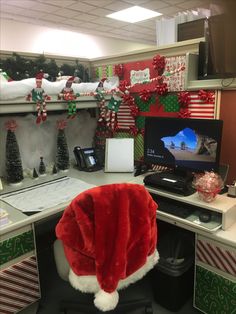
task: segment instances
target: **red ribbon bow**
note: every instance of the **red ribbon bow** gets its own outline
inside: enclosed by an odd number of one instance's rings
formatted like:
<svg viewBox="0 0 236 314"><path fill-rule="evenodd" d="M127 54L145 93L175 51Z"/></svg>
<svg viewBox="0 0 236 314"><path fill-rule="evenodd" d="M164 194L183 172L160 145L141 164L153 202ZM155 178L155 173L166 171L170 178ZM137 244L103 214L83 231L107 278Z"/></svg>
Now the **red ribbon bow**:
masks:
<svg viewBox="0 0 236 314"><path fill-rule="evenodd" d="M164 70L165 66L166 63L165 58L164 56L157 55L153 58L153 62L152 63L155 70L157 70L159 75L162 75Z"/></svg>
<svg viewBox="0 0 236 314"><path fill-rule="evenodd" d="M189 110L185 108L181 108L178 114L179 118L188 118L192 115L191 114Z"/></svg>
<svg viewBox="0 0 236 314"><path fill-rule="evenodd" d="M136 117L138 115L139 111L138 107L135 105L131 105L133 106L130 106L131 115L134 117Z"/></svg>
<svg viewBox="0 0 236 314"><path fill-rule="evenodd" d="M124 81L120 81L119 85L119 89L123 92L127 89L128 83L126 80L122 80Z"/></svg>
<svg viewBox="0 0 236 314"><path fill-rule="evenodd" d="M141 94L139 94L142 101L146 102L150 99L151 95L151 91L149 90L144 89L144 90L139 93Z"/></svg>
<svg viewBox="0 0 236 314"><path fill-rule="evenodd" d="M138 133L138 128L135 126L130 126L129 131L130 129L130 133L132 136L136 136Z"/></svg>
<svg viewBox="0 0 236 314"><path fill-rule="evenodd" d="M213 95L213 93L209 91L200 90L198 93L199 98L204 101L210 103L214 102Z"/></svg>
<svg viewBox="0 0 236 314"><path fill-rule="evenodd" d="M156 87L156 91L158 95L163 95L167 94L168 90L167 84L165 83L161 83L163 84L158 84Z"/></svg>
<svg viewBox="0 0 236 314"><path fill-rule="evenodd" d="M67 124L66 120L62 119L60 120L58 120L57 123L57 128L58 130L62 130L65 129L65 128Z"/></svg>
<svg viewBox="0 0 236 314"><path fill-rule="evenodd" d="M189 94L189 92L181 92L179 93L178 94L178 101L182 108L183 107L188 107L190 99Z"/></svg>
<svg viewBox="0 0 236 314"><path fill-rule="evenodd" d="M14 132L18 126L15 120L11 119L13 120L8 120L5 124L6 129L11 131Z"/></svg>

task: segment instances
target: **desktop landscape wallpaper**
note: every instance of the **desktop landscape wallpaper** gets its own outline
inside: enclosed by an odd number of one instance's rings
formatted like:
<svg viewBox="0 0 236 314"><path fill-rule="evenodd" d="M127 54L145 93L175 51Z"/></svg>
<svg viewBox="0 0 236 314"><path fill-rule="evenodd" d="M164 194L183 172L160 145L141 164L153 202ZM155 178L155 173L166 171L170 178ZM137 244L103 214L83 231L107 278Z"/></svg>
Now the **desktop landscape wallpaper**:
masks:
<svg viewBox="0 0 236 314"><path fill-rule="evenodd" d="M176 162L181 160L190 161L214 162L216 157L217 146L217 142L213 139L205 135L196 133L193 129L189 128L184 128L175 135L173 136L162 137L161 139L164 143L165 148L169 150L169 151L175 158Z"/></svg>

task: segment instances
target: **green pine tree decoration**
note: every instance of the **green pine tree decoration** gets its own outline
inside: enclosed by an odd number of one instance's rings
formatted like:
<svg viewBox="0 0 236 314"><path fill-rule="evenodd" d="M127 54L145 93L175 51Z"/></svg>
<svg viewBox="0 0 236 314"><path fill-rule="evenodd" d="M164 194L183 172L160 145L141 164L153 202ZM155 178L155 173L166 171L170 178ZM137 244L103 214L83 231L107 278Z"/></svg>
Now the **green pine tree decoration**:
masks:
<svg viewBox="0 0 236 314"><path fill-rule="evenodd" d="M112 138L113 136L113 134L111 130L109 129L104 121L100 122L98 122L95 132L94 141L94 145L96 152L96 154L99 160L100 165L104 165L105 157L105 150L106 138Z"/></svg>
<svg viewBox="0 0 236 314"><path fill-rule="evenodd" d="M56 165L55 164L53 165L52 174L57 174L58 173Z"/></svg>
<svg viewBox="0 0 236 314"><path fill-rule="evenodd" d="M10 120L6 122L5 126L7 130L6 145L6 176L7 182L12 184L21 182L23 179L23 171L20 153L19 148L15 134L15 131L17 127L15 120Z"/></svg>
<svg viewBox="0 0 236 314"><path fill-rule="evenodd" d="M43 160L43 157L40 157L39 172L40 175L44 175L46 172L46 168L45 164Z"/></svg>
<svg viewBox="0 0 236 314"><path fill-rule="evenodd" d="M39 177L39 176L35 168L34 167L32 177L35 179Z"/></svg>
<svg viewBox="0 0 236 314"><path fill-rule="evenodd" d="M60 120L58 121L57 122L57 127L58 131L57 140L57 161L56 163L58 170L65 170L69 169L69 152L66 139L65 133L66 121L64 120Z"/></svg>

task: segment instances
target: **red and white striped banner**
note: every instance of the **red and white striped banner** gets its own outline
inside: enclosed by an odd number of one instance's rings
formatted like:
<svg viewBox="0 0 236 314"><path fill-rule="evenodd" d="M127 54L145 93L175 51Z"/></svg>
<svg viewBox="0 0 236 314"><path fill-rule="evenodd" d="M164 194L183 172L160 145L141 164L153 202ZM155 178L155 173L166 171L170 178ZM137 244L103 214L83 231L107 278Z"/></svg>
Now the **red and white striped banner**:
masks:
<svg viewBox="0 0 236 314"><path fill-rule="evenodd" d="M36 257L32 256L0 272L0 314L10 314L17 313L29 305L37 301L40 297L40 290Z"/></svg>
<svg viewBox="0 0 236 314"><path fill-rule="evenodd" d="M230 251L229 251L225 249L204 241L198 240L197 243L197 249L196 254L197 260L207 264L225 272L234 276L236 275L236 252Z"/></svg>
<svg viewBox="0 0 236 314"><path fill-rule="evenodd" d="M135 118L131 115L131 111L129 105L124 103L122 103L119 108L119 110L117 113L117 125L118 129L125 130L129 130L131 126L135 126Z"/></svg>
<svg viewBox="0 0 236 314"><path fill-rule="evenodd" d="M194 119L198 118L203 119L214 119L215 115L215 94L213 91L212 95L213 95L211 103L200 99L198 93L192 92L190 92L189 96L190 102L189 100L188 110L190 111L191 115L190 117Z"/></svg>

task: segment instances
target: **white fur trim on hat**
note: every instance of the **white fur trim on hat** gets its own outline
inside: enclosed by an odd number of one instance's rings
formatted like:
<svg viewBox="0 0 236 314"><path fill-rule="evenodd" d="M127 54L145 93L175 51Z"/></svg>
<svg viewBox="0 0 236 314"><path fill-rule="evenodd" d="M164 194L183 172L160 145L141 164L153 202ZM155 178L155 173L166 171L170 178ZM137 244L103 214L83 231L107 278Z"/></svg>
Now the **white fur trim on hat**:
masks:
<svg viewBox="0 0 236 314"><path fill-rule="evenodd" d="M69 281L74 288L81 291L81 292L90 293L97 293L100 289L96 276L79 276L74 273L72 269L70 269L69 274Z"/></svg>
<svg viewBox="0 0 236 314"><path fill-rule="evenodd" d="M99 291L100 287L98 282L96 276L79 276L74 273L72 269L70 269L69 274L69 281L74 288L81 291L82 292L91 293L95 293ZM146 263L139 269L128 277L124 279L119 281L117 289L119 290L125 288L131 284L139 280L145 276L147 272L151 270L159 260L159 254L157 250L155 250L153 254L149 256L148 257Z"/></svg>
<svg viewBox="0 0 236 314"><path fill-rule="evenodd" d="M119 299L119 295L117 291L116 290L111 293L108 293L103 290L101 290L95 294L95 296L94 303L97 308L102 311L109 311L115 309L116 305L117 306Z"/></svg>
<svg viewBox="0 0 236 314"><path fill-rule="evenodd" d="M104 292L106 291L101 290L96 276L79 276L74 273L72 269L70 269L69 274L69 281L74 288L82 292L89 293L95 293L94 305L102 311L106 311L111 310L115 308L118 302L119 297L117 291L110 293ZM153 254L148 257L145 264L139 269L135 272L126 278L119 281L118 285L117 290L123 289L144 277L148 271L149 271L155 266L159 259L159 254L156 249Z"/></svg>

